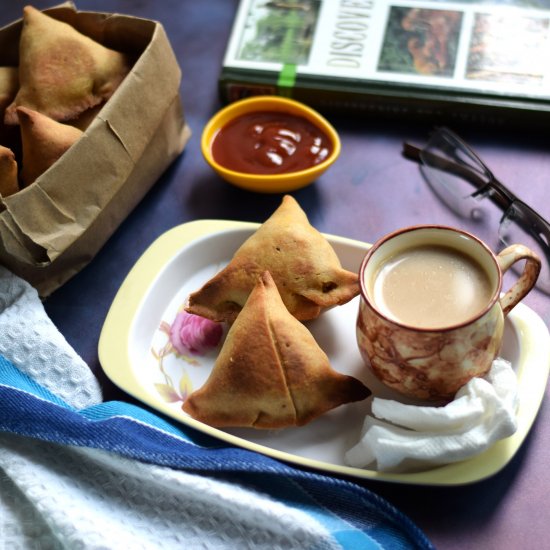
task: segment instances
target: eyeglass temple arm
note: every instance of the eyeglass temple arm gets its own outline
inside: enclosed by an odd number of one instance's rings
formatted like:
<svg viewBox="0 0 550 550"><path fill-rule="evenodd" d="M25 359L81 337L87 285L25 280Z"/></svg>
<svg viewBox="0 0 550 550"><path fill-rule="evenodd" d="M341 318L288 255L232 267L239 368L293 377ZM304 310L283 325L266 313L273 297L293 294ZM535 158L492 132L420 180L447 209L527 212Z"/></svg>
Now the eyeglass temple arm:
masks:
<svg viewBox="0 0 550 550"><path fill-rule="evenodd" d="M408 143L403 143L403 155L407 158L423 165L423 161L421 155L434 167L454 174L465 179L474 185L479 192L488 184L474 172L466 167L457 163L452 162L442 157ZM516 221L526 230L533 234L534 238L539 242L543 250L547 250L550 239L550 225L547 221L534 211L532 216L527 219L522 217ZM499 181L494 179L492 188L500 192L493 194L488 194L490 199L505 212L517 198L506 189Z"/></svg>
<svg viewBox="0 0 550 550"><path fill-rule="evenodd" d="M478 194L486 188L494 190L498 192L488 194L488 198L500 208L506 210L510 205L514 198L502 184L494 179L490 184L479 176L471 169L466 166L462 165L430 152L417 147L409 143L403 143L403 155L407 158L421 164L428 162L430 166L455 175L469 181L477 190L475 194Z"/></svg>
<svg viewBox="0 0 550 550"><path fill-rule="evenodd" d="M524 213L514 220L522 227L522 228L530 233L544 252L547 259L550 264L550 250L549 246L550 242L550 224L546 220L530 207L524 203ZM526 210L531 213L526 216L525 211Z"/></svg>

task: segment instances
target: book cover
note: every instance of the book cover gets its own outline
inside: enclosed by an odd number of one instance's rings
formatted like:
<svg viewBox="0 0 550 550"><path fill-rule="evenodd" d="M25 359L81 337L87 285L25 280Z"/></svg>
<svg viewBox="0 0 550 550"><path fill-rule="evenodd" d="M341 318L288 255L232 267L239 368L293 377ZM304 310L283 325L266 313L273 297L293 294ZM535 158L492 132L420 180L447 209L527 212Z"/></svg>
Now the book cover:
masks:
<svg viewBox="0 0 550 550"><path fill-rule="evenodd" d="M241 0L224 59L219 81L221 97L226 103L255 94L276 94L292 97L316 107L402 116L412 115L424 117L449 114L455 117L480 119L496 122L513 119L523 123L547 122L550 114L550 0L466 1L360 0Z"/></svg>

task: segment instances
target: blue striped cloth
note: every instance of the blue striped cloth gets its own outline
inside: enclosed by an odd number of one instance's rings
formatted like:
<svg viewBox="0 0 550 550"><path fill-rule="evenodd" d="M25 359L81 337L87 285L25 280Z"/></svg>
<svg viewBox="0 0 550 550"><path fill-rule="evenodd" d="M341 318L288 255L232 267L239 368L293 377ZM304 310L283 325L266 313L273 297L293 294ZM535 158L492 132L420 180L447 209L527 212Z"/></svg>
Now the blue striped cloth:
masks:
<svg viewBox="0 0 550 550"><path fill-rule="evenodd" d="M231 481L236 480L250 488L288 505L300 509L322 524L330 534L334 543L345 549L432 549L433 545L411 520L379 496L355 483L294 467L257 453L229 445L170 421L142 407L117 401L100 403L83 409L75 409L15 367L11 362L0 356L0 430L31 438L73 446L102 449L134 460Z"/></svg>

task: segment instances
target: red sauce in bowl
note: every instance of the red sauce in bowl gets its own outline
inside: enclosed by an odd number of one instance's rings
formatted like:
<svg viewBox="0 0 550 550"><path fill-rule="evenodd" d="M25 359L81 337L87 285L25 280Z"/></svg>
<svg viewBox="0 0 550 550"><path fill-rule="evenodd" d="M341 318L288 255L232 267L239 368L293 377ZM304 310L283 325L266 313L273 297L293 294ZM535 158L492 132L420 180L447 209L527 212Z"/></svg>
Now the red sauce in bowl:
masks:
<svg viewBox="0 0 550 550"><path fill-rule="evenodd" d="M332 151L333 145L327 135L314 124L305 118L287 113L272 111L246 113L235 118L219 130L212 143L212 156L217 163L231 170L254 174L279 174L300 171L316 165L328 158Z"/></svg>

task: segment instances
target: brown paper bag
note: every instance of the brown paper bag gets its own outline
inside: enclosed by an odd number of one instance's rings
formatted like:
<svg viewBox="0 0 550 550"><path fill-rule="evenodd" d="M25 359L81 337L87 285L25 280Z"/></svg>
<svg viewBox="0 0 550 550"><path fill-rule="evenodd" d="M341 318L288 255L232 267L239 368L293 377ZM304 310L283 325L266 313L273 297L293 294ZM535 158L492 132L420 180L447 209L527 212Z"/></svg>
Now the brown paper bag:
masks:
<svg viewBox="0 0 550 550"><path fill-rule="evenodd" d="M42 297L47 296L89 263L111 235L169 165L183 150L190 134L184 115L179 91L181 72L162 25L158 22L122 15L76 11L72 4L46 10L49 15L71 24L81 32L109 47L133 55L136 59L131 71L85 132L84 136L65 153L63 157L33 183L15 194L0 200L0 263L33 285ZM0 29L0 65L18 65L18 45L21 25L20 21Z"/></svg>

